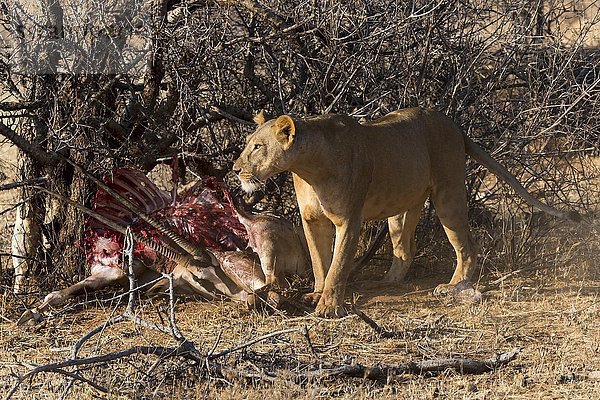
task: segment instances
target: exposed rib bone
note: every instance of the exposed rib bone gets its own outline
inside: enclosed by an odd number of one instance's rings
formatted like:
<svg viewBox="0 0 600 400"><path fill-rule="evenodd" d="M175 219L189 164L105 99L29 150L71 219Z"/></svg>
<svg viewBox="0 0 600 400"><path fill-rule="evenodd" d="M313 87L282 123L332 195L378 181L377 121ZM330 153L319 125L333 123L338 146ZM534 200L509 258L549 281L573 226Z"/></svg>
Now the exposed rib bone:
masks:
<svg viewBox="0 0 600 400"><path fill-rule="evenodd" d="M138 233L132 232L134 239L139 242L142 243L163 256L184 266L190 264L194 259L189 255L184 255L162 243L157 243L144 237ZM127 229L113 222L100 214L85 207L64 196L40 186L33 186L33 187L59 199L83 212L91 217L96 219L110 228L124 235Z"/></svg>
<svg viewBox="0 0 600 400"><path fill-rule="evenodd" d="M213 259L204 247L198 244L193 244L173 230L169 227L163 224L143 211L128 199L111 188L95 176L78 165L68 158L63 159L70 164L79 172L86 176L114 198L140 217L144 221L159 232L167 237L177 244L183 250L196 260L202 263L212 263Z"/></svg>

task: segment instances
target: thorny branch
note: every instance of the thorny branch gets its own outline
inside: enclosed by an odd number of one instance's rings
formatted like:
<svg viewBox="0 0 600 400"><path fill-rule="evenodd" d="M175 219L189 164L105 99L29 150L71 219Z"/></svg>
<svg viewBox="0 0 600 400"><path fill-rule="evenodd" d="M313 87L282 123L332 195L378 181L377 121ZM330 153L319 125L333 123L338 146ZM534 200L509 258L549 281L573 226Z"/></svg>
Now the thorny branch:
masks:
<svg viewBox="0 0 600 400"><path fill-rule="evenodd" d="M0 191L6 190L10 190L16 188L26 186L37 185L41 184L46 181L49 177L36 177L38 178L34 178L18 182L15 182L3 185L0 185Z"/></svg>

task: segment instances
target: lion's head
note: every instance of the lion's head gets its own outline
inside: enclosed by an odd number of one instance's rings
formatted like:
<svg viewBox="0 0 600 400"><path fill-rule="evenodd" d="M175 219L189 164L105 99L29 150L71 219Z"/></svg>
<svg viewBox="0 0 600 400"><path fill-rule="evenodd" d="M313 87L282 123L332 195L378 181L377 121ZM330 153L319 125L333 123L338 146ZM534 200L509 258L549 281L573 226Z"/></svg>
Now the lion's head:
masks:
<svg viewBox="0 0 600 400"><path fill-rule="evenodd" d="M293 146L296 136L295 126L292 118L286 115L281 116L274 120L265 121L264 115L261 113L255 117L255 121L259 126L255 132L247 137L246 146L234 164L233 170L241 181L242 188L245 192L250 193L258 189L265 180L281 172L288 170L293 159Z"/></svg>

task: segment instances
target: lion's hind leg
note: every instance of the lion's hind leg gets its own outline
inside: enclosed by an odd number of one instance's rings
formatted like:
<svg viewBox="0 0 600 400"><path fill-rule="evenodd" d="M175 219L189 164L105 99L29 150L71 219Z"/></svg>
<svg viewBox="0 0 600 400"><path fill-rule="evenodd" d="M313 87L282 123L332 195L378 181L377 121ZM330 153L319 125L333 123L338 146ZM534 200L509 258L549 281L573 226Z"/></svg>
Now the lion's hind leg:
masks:
<svg viewBox="0 0 600 400"><path fill-rule="evenodd" d="M435 206L436 212L443 226L447 236L456 253L457 261L455 270L449 284L445 285L441 285L436 288L436 293L444 292L458 283L463 280L471 278L474 274L477 267L477 255L478 247L470 232L468 217L468 213L464 183L457 186L450 185L439 190L434 190L432 194L432 199Z"/></svg>
<svg viewBox="0 0 600 400"><path fill-rule="evenodd" d="M393 258L391 266L383 280L390 283L397 283L403 281L409 269L416 252L415 230L420 218L422 203L419 206L412 208L404 213L388 218L389 233L393 248Z"/></svg>

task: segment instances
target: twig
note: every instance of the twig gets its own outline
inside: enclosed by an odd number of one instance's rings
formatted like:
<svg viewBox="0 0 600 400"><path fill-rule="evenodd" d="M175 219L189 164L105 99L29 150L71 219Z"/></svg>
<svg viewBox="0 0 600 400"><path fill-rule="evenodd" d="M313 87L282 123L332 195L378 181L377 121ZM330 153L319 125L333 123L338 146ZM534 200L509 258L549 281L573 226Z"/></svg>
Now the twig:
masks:
<svg viewBox="0 0 600 400"><path fill-rule="evenodd" d="M370 326L379 335L384 338L403 338L407 335L403 332L399 332L389 331L383 328L379 325L372 319L363 312L357 308L354 302L351 306L353 311L356 315Z"/></svg>
<svg viewBox="0 0 600 400"><path fill-rule="evenodd" d="M316 360L321 361L321 357L317 354L315 349L314 348L312 341L310 337L310 334L308 326L304 325L303 332L304 335L306 339L310 350L313 356Z"/></svg>
<svg viewBox="0 0 600 400"><path fill-rule="evenodd" d="M503 276L489 283L485 286L479 289L480 292L483 293L493 290L499 287L500 283L504 282L504 281L526 272L537 271L544 269L538 266L527 267L518 269L506 274Z"/></svg>
<svg viewBox="0 0 600 400"><path fill-rule="evenodd" d="M83 344L91 338L97 334L103 331L107 328L111 326L121 322L126 319L125 314L120 315L112 318L95 327L84 335L72 346L71 353L71 359L76 359L79 351Z"/></svg>
<svg viewBox="0 0 600 400"><path fill-rule="evenodd" d="M176 323L175 316L175 306L174 285L173 278L172 274L164 274L163 272L163 276L167 278L169 283L169 321L172 335L178 342L182 343L186 341Z"/></svg>
<svg viewBox="0 0 600 400"><path fill-rule="evenodd" d="M216 349L220 342L224 331L224 329L221 329L212 347L209 352L208 352L206 357L209 358L213 355L216 350Z"/></svg>
<svg viewBox="0 0 600 400"><path fill-rule="evenodd" d="M7 322L11 323L12 324L16 323L3 315L1 314L0 313L0 318Z"/></svg>
<svg viewBox="0 0 600 400"><path fill-rule="evenodd" d="M127 266L127 275L129 283L129 293L127 306L125 314L133 315L135 310L135 299L134 290L138 288L136 276L133 269L134 255L133 257L134 245L133 235L130 226L127 226L124 238L122 257L122 264Z"/></svg>
<svg viewBox="0 0 600 400"><path fill-rule="evenodd" d="M230 120L241 124L255 126L254 122L248 121L235 116L227 112L216 106L211 106L210 109L211 111L216 113Z"/></svg>
<svg viewBox="0 0 600 400"><path fill-rule="evenodd" d="M30 201L34 196L30 196L16 203L5 209L0 211L0 215L6 214L7 213L13 210Z"/></svg>
<svg viewBox="0 0 600 400"><path fill-rule="evenodd" d="M270 333L251 340L245 343L232 348L227 350L222 351L218 353L210 355L206 358L209 360L213 360L221 357L231 353L237 351L244 349L252 345L270 338L282 335L283 334L301 331L301 328L291 328L289 329L281 330Z"/></svg>

